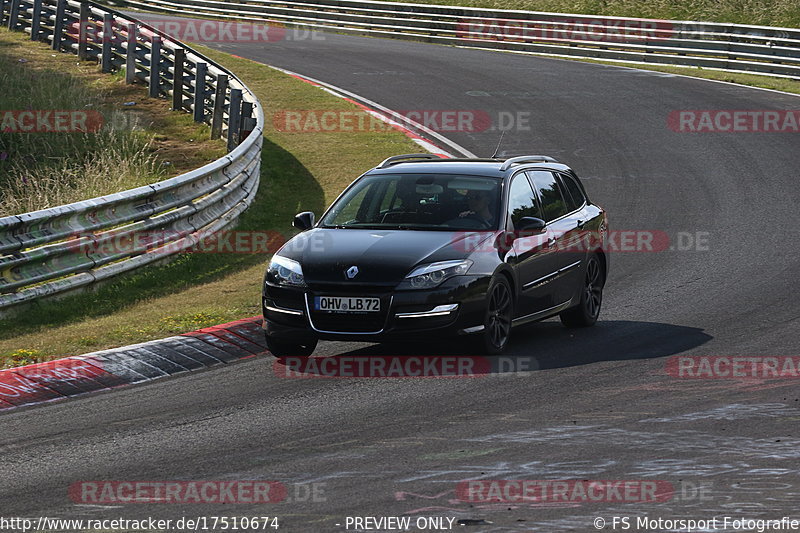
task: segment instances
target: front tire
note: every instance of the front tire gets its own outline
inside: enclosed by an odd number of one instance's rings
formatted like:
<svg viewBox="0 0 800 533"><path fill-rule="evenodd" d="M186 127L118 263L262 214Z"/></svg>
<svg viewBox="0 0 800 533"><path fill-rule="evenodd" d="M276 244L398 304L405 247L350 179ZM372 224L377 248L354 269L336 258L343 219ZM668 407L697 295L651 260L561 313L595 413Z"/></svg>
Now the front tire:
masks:
<svg viewBox="0 0 800 533"><path fill-rule="evenodd" d="M513 299L510 284L504 276L500 276L493 278L487 291L487 304L482 337L484 352L489 355L498 355L504 351L509 341L513 314Z"/></svg>
<svg viewBox="0 0 800 533"><path fill-rule="evenodd" d="M265 335L266 343L269 351L276 357L308 357L312 355L318 343L317 339L303 343L290 341L279 339Z"/></svg>
<svg viewBox="0 0 800 533"><path fill-rule="evenodd" d="M581 290L581 298L578 305L564 311L560 314L560 318L563 325L570 328L587 327L594 325L598 318L602 302L602 293L605 280L603 270L597 255L591 255L588 259L585 278L583 286Z"/></svg>

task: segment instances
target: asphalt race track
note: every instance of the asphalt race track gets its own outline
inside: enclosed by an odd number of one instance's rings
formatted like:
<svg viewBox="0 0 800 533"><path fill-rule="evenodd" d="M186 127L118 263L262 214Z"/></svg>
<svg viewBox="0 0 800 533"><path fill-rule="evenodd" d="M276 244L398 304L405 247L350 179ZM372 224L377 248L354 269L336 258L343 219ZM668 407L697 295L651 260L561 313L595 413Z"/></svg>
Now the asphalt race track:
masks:
<svg viewBox="0 0 800 533"><path fill-rule="evenodd" d="M506 132L503 149L551 155L572 166L583 179L592 200L608 209L611 229L666 233L673 250L614 252L599 324L589 330L567 331L556 319L515 330L507 357L489 374L467 379L288 379L277 376L274 357L261 357L216 369L0 415L0 514L8 516L80 518L238 516L278 516L283 532L345 531L347 516L437 516L464 520L463 531L595 531L595 518L630 517L709 519L715 516L760 519L800 518L800 381L796 379L685 379L666 372L673 356L799 356L800 318L797 208L800 159L799 133L680 133L668 128L670 112L682 110L797 110L800 100L794 96L638 70L410 42L326 34L323 39L213 45L219 49L328 82L397 110L482 110L492 117L523 114L531 125ZM255 505L173 504L92 505L68 497L71 484L89 480L276 480L287 486L287 501ZM471 480L632 480L656 482L673 489L654 503L633 496L605 501L474 502L457 497L457 482ZM323 342L315 355L452 353L452 346L377 346ZM482 157L492 154L501 132L492 128L477 132L445 132L449 138Z"/></svg>

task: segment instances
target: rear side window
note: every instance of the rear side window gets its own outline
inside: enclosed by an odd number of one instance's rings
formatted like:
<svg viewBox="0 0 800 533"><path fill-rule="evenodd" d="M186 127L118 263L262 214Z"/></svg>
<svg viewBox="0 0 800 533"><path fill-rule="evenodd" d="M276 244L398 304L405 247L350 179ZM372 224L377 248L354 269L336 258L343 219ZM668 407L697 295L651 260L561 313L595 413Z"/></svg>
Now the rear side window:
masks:
<svg viewBox="0 0 800 533"><path fill-rule="evenodd" d="M509 193L508 210L508 215L512 222L515 229L519 227L519 221L524 217L529 217L542 218L542 215L536 202L534 193L524 173L519 173L513 179Z"/></svg>
<svg viewBox="0 0 800 533"><path fill-rule="evenodd" d="M553 173L548 171L529 171L528 174L539 196L542 206L545 221L548 222L564 215L568 213L568 209L563 197L559 186Z"/></svg>
<svg viewBox="0 0 800 533"><path fill-rule="evenodd" d="M570 206L570 211L573 211L579 208L584 204L586 200L582 190L576 181L572 176L565 174L560 174L565 194L565 198Z"/></svg>

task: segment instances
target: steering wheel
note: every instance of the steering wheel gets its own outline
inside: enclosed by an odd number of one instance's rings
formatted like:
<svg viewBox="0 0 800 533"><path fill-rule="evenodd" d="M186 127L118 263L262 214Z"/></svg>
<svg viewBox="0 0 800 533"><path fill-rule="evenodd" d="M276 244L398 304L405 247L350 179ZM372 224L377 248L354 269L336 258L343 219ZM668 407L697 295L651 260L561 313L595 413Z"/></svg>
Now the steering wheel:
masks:
<svg viewBox="0 0 800 533"><path fill-rule="evenodd" d="M481 217L477 215L477 213L472 212L465 217L463 218L468 218L472 220L476 220L482 224L484 229L487 229L491 226L490 222L487 221Z"/></svg>
<svg viewBox="0 0 800 533"><path fill-rule="evenodd" d="M489 229L491 226L491 224L474 213L461 217L458 217L450 220L445 223L448 226L459 228L471 228L473 224L465 224L468 220L469 222L476 221L482 224L482 227L478 229Z"/></svg>

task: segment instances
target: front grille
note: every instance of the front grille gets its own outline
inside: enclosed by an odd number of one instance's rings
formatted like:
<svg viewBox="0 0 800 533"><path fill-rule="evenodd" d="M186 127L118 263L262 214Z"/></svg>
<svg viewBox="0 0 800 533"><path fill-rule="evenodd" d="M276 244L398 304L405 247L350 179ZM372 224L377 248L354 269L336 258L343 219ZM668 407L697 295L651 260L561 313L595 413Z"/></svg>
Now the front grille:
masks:
<svg viewBox="0 0 800 533"><path fill-rule="evenodd" d="M380 285L374 284L359 284L351 282L309 282L309 287L313 293L317 295L336 296L380 296L391 292L397 283Z"/></svg>
<svg viewBox="0 0 800 533"><path fill-rule="evenodd" d="M316 329L324 331L348 333L372 333L381 331L383 329L386 317L386 313L376 313L380 317L372 317L365 315L340 315L313 313L311 318Z"/></svg>
<svg viewBox="0 0 800 533"><path fill-rule="evenodd" d="M391 297L385 294L376 296L380 297L381 303L381 311L376 313L352 314L318 312L313 309L314 296L322 295L327 296L339 296L370 295L366 292L345 294L339 293L326 292L324 293L308 293L307 298L309 312L311 321L315 329L323 331L347 333L377 333L384 329L391 304Z"/></svg>

